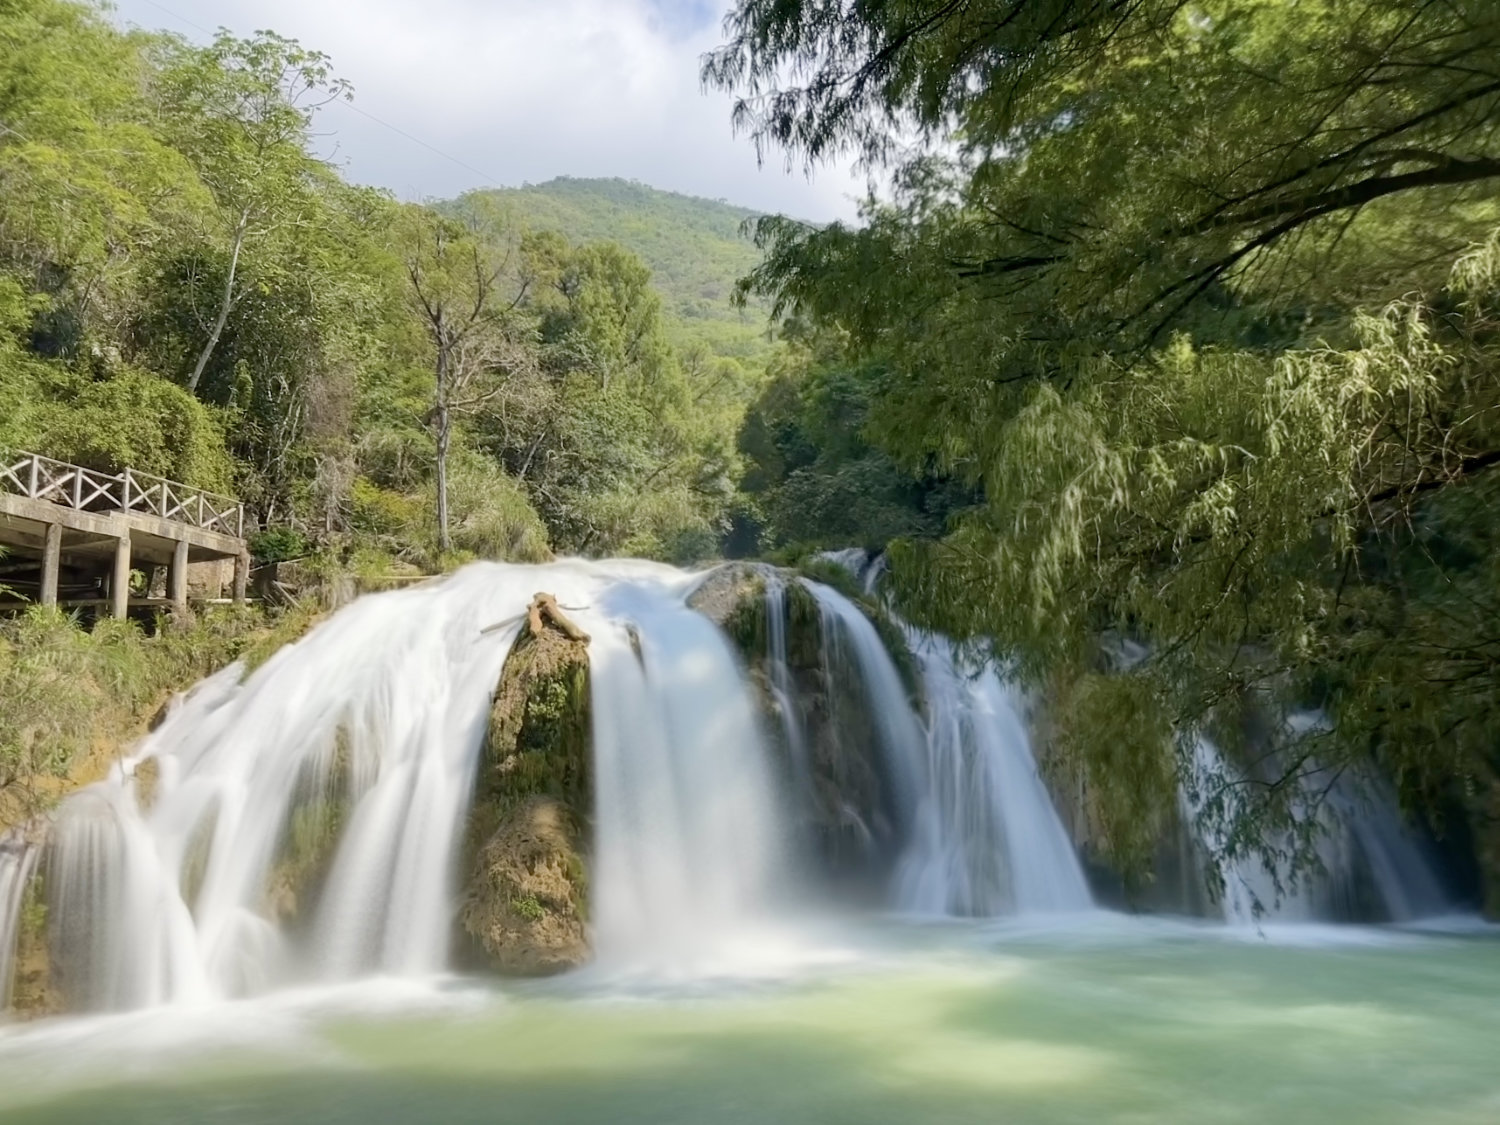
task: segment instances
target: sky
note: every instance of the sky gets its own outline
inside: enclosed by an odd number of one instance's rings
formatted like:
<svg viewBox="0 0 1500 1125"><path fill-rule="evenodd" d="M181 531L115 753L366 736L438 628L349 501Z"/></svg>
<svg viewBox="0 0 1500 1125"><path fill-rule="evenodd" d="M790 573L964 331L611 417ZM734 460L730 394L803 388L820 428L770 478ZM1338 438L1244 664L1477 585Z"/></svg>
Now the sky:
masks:
<svg viewBox="0 0 1500 1125"><path fill-rule="evenodd" d="M355 86L354 106L330 105L319 118L324 148L354 181L388 188L405 201L452 196L472 187L537 183L559 176L628 178L657 187L817 221L853 218L864 180L841 169L822 169L811 179L800 169L788 173L779 153L759 167L752 142L732 130L728 95L703 93L698 76L701 54L718 44L728 0L114 0L116 22L147 28L164 28L203 42L221 25L241 36L266 27L330 55L336 72Z"/></svg>

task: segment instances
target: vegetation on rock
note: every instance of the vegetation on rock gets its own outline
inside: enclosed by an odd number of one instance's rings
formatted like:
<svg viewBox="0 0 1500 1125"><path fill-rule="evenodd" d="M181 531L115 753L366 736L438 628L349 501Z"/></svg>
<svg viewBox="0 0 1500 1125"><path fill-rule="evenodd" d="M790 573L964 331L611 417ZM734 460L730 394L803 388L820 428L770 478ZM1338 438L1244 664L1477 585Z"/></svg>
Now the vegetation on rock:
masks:
<svg viewBox="0 0 1500 1125"><path fill-rule="evenodd" d="M716 569L690 597L689 604L722 626L748 668L764 718L765 731L775 744L790 791L801 794L796 810L800 827L835 887L848 894L878 896L898 854L903 827L891 773L863 678L841 661L828 642L819 605L793 572L777 571L759 564L730 564ZM777 692L769 662L771 627L765 583L774 581L784 584L787 693ZM901 653L910 672L911 655L897 633L893 655ZM865 612L883 617L882 612L865 604ZM788 729L797 731L794 746Z"/></svg>
<svg viewBox="0 0 1500 1125"><path fill-rule="evenodd" d="M538 629L523 628L507 658L495 695L474 798L465 832L460 922L469 959L510 974L535 975L562 971L588 960L588 858L591 850L592 774L587 641L573 638L549 620Z"/></svg>

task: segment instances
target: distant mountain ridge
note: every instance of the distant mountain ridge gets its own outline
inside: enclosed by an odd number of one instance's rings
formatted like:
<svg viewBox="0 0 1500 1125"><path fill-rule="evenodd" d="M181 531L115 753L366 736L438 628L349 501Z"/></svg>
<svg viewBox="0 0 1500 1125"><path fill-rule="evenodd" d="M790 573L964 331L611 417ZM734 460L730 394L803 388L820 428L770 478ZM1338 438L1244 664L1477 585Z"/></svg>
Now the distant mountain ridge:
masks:
<svg viewBox="0 0 1500 1125"><path fill-rule="evenodd" d="M478 192L504 201L524 224L536 230L556 230L575 242L614 240L639 255L649 267L680 342L701 342L719 354L749 356L766 348L764 311L753 308L741 311L731 304L735 282L756 267L761 256L742 227L760 213L733 204L657 189L635 181L562 177L540 184Z"/></svg>

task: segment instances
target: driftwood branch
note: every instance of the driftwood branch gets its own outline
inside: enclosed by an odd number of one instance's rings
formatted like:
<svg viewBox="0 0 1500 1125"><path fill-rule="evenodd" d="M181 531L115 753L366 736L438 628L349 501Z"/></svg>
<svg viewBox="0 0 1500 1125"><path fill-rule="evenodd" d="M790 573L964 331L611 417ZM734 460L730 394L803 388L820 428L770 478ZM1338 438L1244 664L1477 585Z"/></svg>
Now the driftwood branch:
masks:
<svg viewBox="0 0 1500 1125"><path fill-rule="evenodd" d="M566 615L553 595L543 592L537 592L524 614L509 618L483 629L481 634L488 634L506 628L523 616L527 619L530 633L534 636L540 636L548 620L569 639L586 643L590 641L589 635L577 627Z"/></svg>
<svg viewBox="0 0 1500 1125"><path fill-rule="evenodd" d="M539 636L544 628L544 619L549 620L570 639L586 643L590 640L589 636L575 625L563 612L553 595L539 591L534 597L527 611L529 628L533 636Z"/></svg>

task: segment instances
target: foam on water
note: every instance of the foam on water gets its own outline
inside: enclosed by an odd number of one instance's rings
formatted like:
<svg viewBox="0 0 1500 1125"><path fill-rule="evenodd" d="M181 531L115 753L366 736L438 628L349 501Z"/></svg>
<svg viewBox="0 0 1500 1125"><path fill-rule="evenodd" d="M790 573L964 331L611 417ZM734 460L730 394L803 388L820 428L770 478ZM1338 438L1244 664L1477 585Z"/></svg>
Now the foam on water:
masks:
<svg viewBox="0 0 1500 1125"><path fill-rule="evenodd" d="M358 600L248 676L236 665L201 683L108 779L73 796L60 811L51 866L59 960L73 997L91 1011L219 1001L301 981L329 982L376 974L415 978L439 973L446 967L455 892L454 852L469 801L494 685L532 597L540 589L556 595L594 639L591 650L599 859L594 923L601 962L685 964L742 943L750 923L769 919L771 891L790 882L766 750L744 675L719 630L683 605L695 576L645 562L566 562L538 567L475 564L443 580ZM336 795L350 807L311 933L293 938L266 906L267 878L294 817L317 811ZM148 762L158 776L149 807L136 782Z"/></svg>

